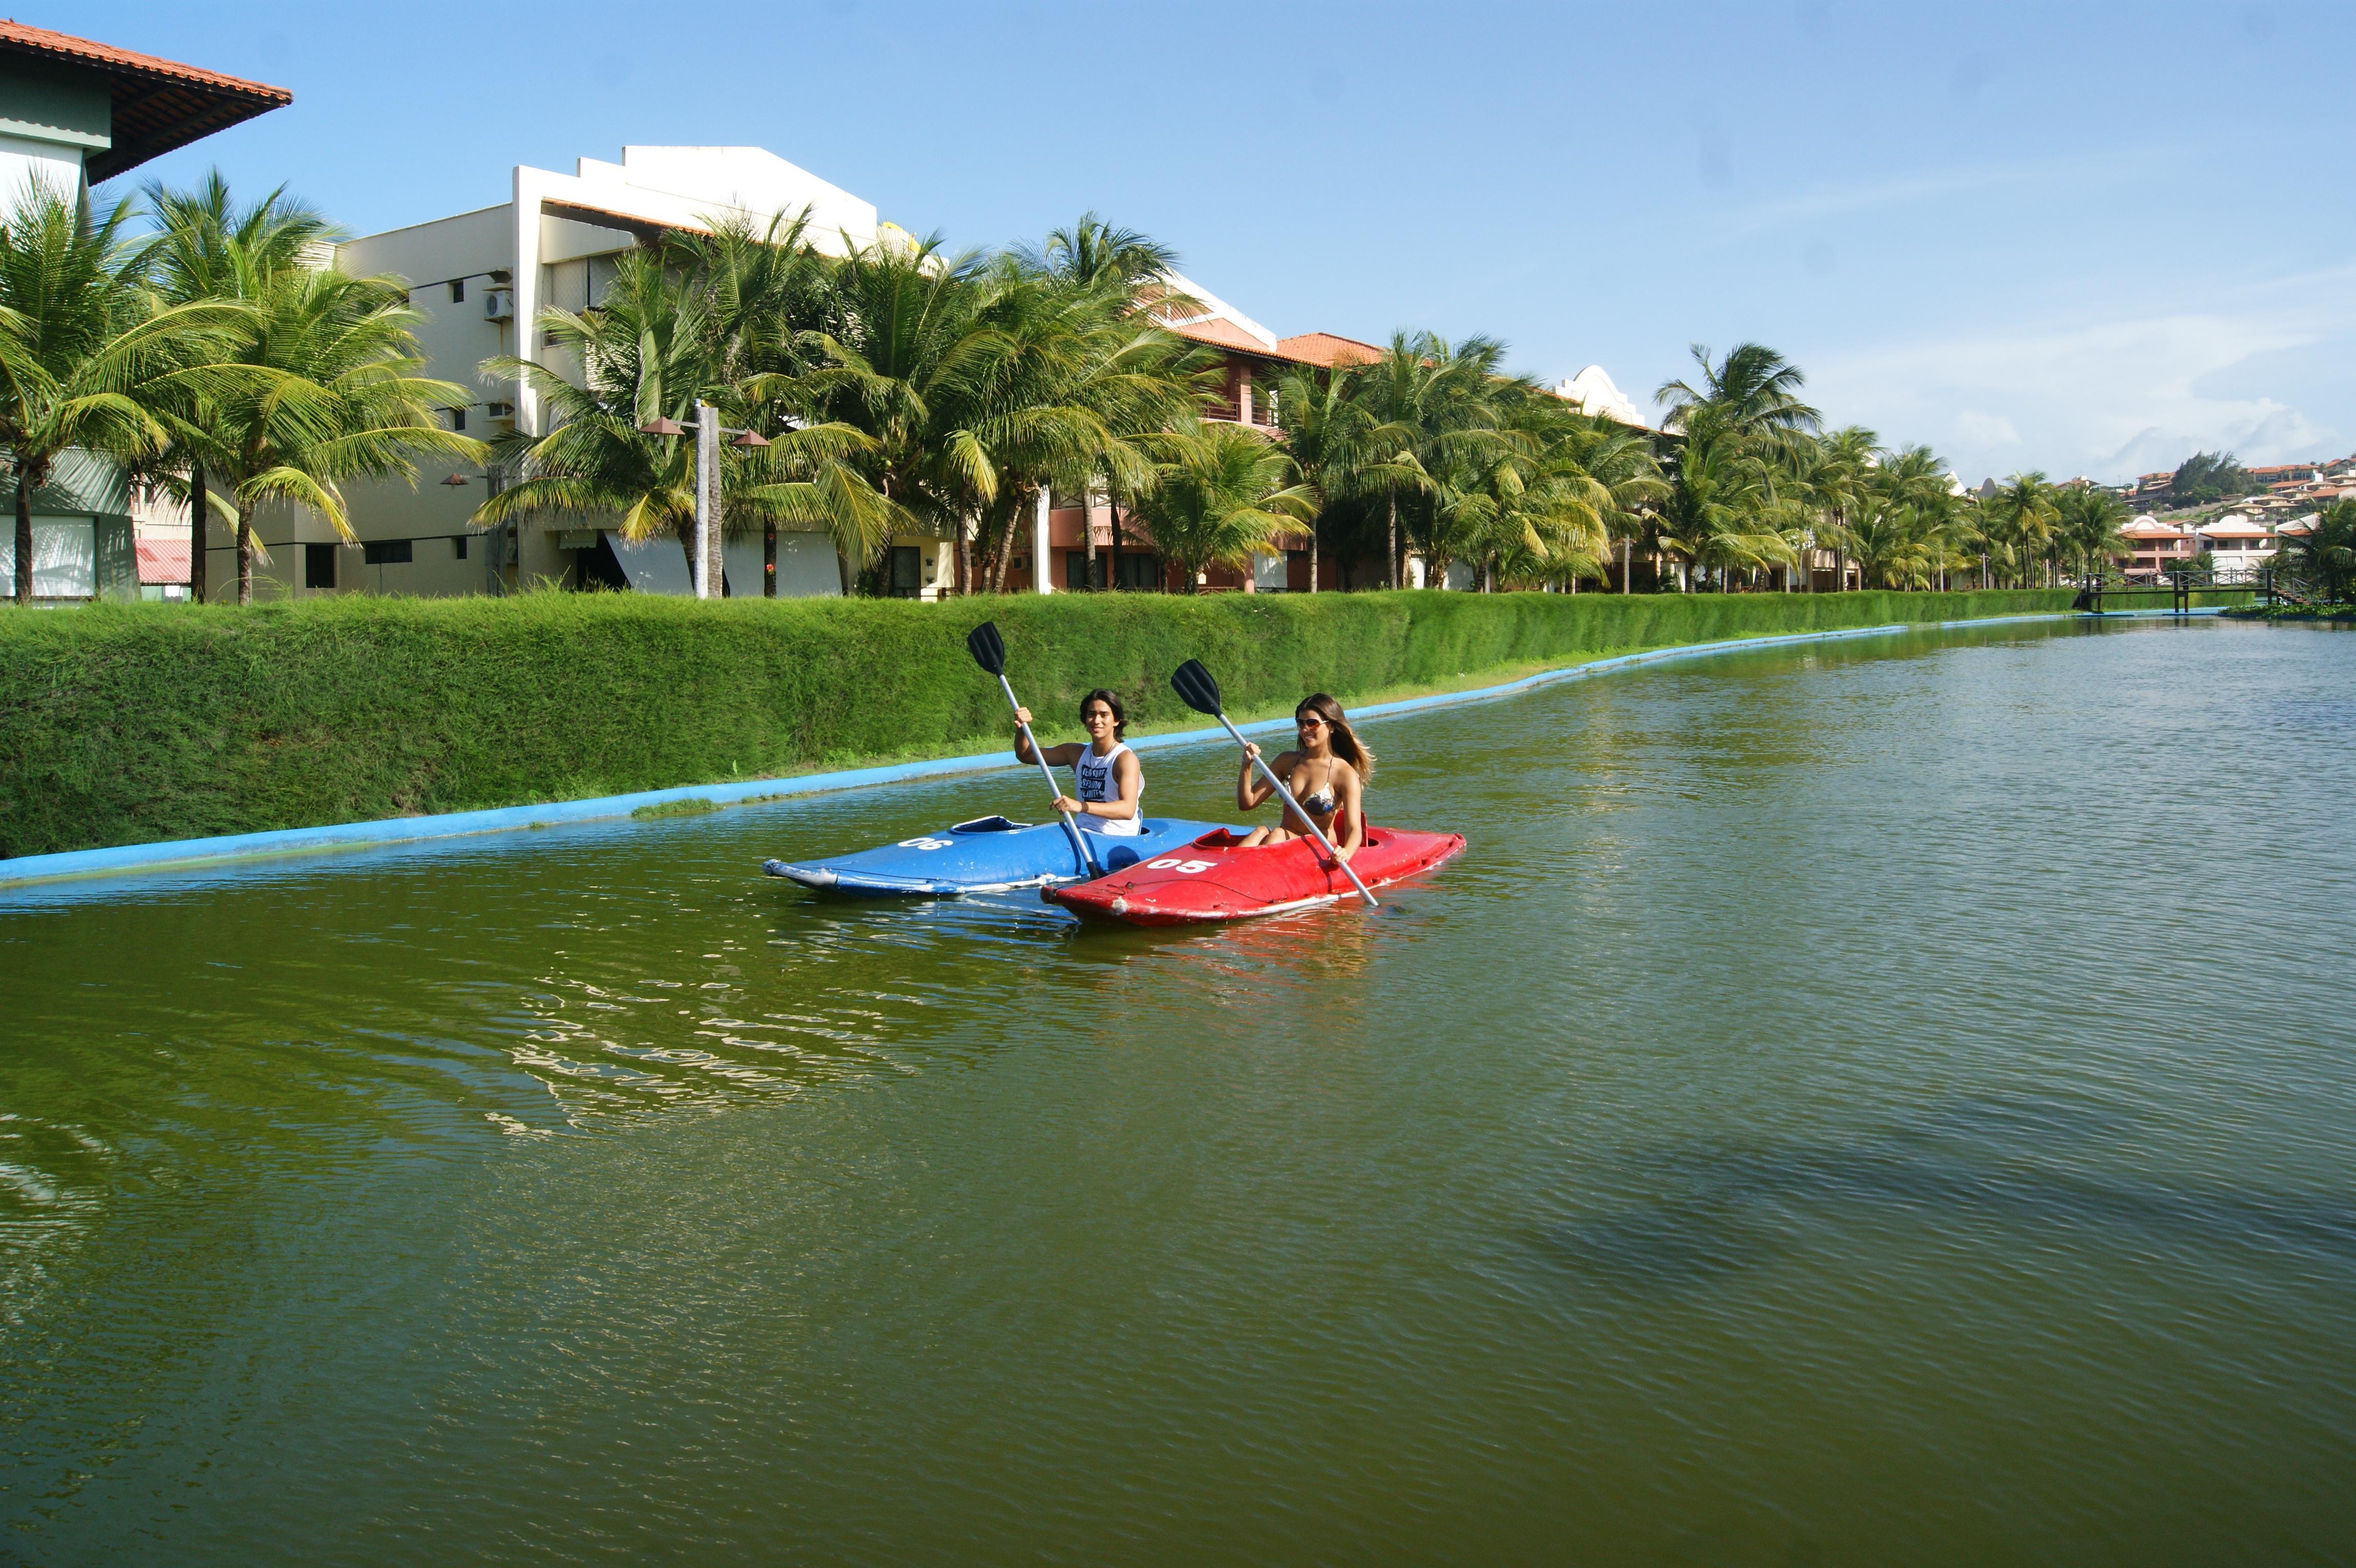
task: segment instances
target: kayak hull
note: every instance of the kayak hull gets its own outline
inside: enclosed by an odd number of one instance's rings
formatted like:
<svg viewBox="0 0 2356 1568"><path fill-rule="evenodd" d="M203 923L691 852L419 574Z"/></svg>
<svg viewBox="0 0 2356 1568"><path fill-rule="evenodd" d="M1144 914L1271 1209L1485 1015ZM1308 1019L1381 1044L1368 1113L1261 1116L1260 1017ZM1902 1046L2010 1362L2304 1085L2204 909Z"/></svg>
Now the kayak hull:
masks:
<svg viewBox="0 0 2356 1568"><path fill-rule="evenodd" d="M764 873L814 888L846 895L878 897L944 897L1018 890L1083 879L1062 822L1035 825L1014 822L1001 816L979 819L896 843L849 854L803 862L766 861ZM1086 875L1123 869L1219 830L1218 824L1187 820L1147 818L1144 832L1132 836L1082 832L1094 865Z"/></svg>
<svg viewBox="0 0 2356 1568"><path fill-rule="evenodd" d="M1184 844L1084 884L1043 887L1041 897L1086 917L1119 919L1140 925L1176 925L1249 918L1315 907L1357 897L1348 875L1311 839L1248 849L1238 848L1239 833L1220 828ZM1372 827L1350 865L1372 890L1440 865L1465 848L1463 836Z"/></svg>

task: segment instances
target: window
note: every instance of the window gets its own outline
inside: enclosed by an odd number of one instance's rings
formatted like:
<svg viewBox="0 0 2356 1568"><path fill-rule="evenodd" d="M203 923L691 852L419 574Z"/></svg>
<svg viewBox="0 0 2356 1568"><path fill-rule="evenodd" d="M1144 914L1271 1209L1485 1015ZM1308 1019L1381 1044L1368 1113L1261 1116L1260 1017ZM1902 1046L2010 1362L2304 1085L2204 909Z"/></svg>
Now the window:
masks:
<svg viewBox="0 0 2356 1568"><path fill-rule="evenodd" d="M412 540L367 541L362 545L364 564L370 565L380 565L397 564L410 564L413 558Z"/></svg>
<svg viewBox="0 0 2356 1568"><path fill-rule="evenodd" d="M305 546L304 586L307 589L334 589L337 585L336 564L337 546L332 543L311 543Z"/></svg>
<svg viewBox="0 0 2356 1568"><path fill-rule="evenodd" d="M913 598L921 596L921 550L915 546L894 546L891 550L889 564L889 593L891 596Z"/></svg>
<svg viewBox="0 0 2356 1568"><path fill-rule="evenodd" d="M452 304L463 304L466 297L465 282L462 278L449 282L450 300Z"/></svg>
<svg viewBox="0 0 2356 1568"><path fill-rule="evenodd" d="M464 432L466 424L466 409L463 407L453 407L447 411L450 418L450 428L455 432Z"/></svg>
<svg viewBox="0 0 2356 1568"><path fill-rule="evenodd" d="M462 561L468 559L468 537L464 535L454 536L452 540L454 560Z"/></svg>

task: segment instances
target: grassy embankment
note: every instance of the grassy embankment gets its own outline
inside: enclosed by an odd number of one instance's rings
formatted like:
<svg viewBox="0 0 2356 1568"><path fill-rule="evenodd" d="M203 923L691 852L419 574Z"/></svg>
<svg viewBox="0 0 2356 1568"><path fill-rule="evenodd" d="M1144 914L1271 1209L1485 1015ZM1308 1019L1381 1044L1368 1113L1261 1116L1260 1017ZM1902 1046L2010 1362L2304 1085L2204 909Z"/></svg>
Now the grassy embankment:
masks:
<svg viewBox="0 0 2356 1568"><path fill-rule="evenodd" d="M965 653L964 633L985 618L1001 624L1019 694L1043 715L1065 714L1093 685L1120 691L1138 731L1199 725L1166 687L1168 671L1192 655L1216 671L1237 717L1277 715L1312 688L1355 702L1453 687L1606 654L1753 635L2060 610L2072 596L2066 591L1952 594L1573 596L1402 593L1272 596L1056 596L926 605L891 601L732 601L718 606L632 596L534 595L509 600L350 598L239 609L149 605L0 615L0 856L589 797L987 749L1005 741L1003 698Z"/></svg>

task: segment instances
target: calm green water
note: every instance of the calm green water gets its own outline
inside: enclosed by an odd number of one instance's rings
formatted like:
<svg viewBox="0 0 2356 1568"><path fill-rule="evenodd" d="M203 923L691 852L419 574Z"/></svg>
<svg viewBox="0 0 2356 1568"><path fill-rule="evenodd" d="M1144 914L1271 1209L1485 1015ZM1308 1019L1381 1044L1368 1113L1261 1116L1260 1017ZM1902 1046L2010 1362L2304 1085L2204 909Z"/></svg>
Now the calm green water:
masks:
<svg viewBox="0 0 2356 1568"><path fill-rule="evenodd" d="M1198 935L1078 929L1037 904L832 904L754 874L764 855L837 850L1033 800L1023 776L0 899L0 1552L36 1564L525 1562L957 1563L2327 1562L2356 1556L2356 638L2307 628L2143 626L1920 635L1677 665L1376 726L1377 820L1467 831L1472 851L1374 916L1350 908ZM1152 800L1209 812L1230 780L1226 751L1151 757Z"/></svg>

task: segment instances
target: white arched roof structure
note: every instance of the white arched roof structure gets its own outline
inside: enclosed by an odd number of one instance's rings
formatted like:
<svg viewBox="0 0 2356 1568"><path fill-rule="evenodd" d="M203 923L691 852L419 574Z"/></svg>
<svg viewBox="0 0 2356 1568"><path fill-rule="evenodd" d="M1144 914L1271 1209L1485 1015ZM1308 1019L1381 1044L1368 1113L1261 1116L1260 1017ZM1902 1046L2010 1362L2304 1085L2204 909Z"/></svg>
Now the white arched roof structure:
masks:
<svg viewBox="0 0 2356 1568"><path fill-rule="evenodd" d="M1578 406L1587 415L1609 418L1636 428L1649 428L1642 413L1600 365L1590 364L1572 378L1558 383L1553 390L1556 395Z"/></svg>

